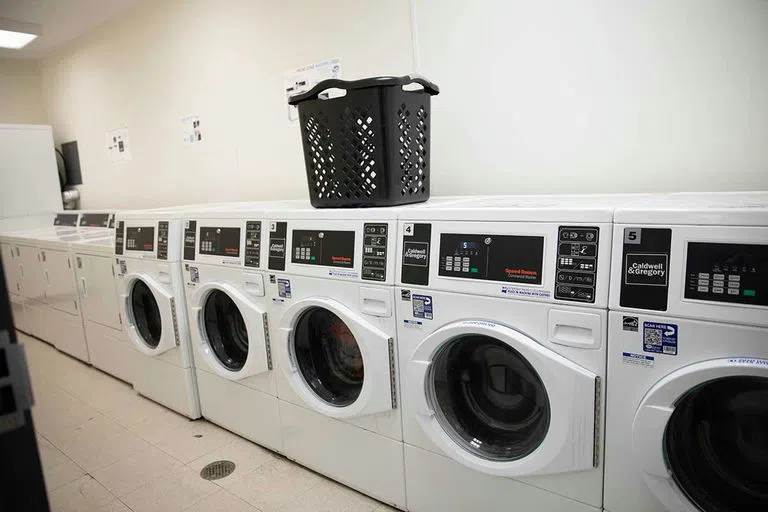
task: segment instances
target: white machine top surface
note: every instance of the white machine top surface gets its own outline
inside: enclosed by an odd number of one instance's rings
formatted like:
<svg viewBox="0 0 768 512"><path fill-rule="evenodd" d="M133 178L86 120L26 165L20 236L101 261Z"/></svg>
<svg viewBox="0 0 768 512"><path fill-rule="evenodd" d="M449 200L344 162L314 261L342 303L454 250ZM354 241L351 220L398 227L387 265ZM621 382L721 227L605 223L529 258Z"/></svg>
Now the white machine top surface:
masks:
<svg viewBox="0 0 768 512"><path fill-rule="evenodd" d="M493 196L431 206L427 204L425 208L403 208L400 212L399 219L411 220L508 222L611 222L616 205L634 201L643 196L627 195L615 196Z"/></svg>
<svg viewBox="0 0 768 512"><path fill-rule="evenodd" d="M627 207L617 208L614 220L619 224L703 225L722 226L768 226L768 192L747 192L745 193L692 194L671 194L645 204L640 203Z"/></svg>
<svg viewBox="0 0 768 512"><path fill-rule="evenodd" d="M114 235L106 237L87 239L83 239L71 242L70 247L73 251L78 252L98 253L99 254L114 255L115 247L115 240Z"/></svg>

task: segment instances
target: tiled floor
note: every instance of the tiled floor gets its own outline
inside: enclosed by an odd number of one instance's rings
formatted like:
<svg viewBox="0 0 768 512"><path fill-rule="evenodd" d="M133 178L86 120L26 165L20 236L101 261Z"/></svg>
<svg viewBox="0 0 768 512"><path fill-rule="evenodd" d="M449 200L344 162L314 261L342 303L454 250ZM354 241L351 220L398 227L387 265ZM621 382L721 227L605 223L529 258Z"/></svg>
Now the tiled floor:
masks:
<svg viewBox="0 0 768 512"><path fill-rule="evenodd" d="M38 340L20 335L25 344L36 402L33 413L44 472L52 510L59 512L155 512L187 511L191 512L390 511L394 509L323 477L203 420L192 421L138 395L126 384L67 356ZM200 477L200 469L210 462L223 459L234 461L237 469L231 476L215 481L206 481Z"/></svg>

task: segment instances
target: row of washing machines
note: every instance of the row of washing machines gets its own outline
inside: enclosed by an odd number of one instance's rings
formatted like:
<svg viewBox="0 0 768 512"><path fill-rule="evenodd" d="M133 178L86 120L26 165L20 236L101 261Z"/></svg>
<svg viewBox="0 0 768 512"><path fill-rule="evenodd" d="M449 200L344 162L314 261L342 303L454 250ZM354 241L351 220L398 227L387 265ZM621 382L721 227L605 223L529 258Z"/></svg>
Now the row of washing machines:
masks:
<svg viewBox="0 0 768 512"><path fill-rule="evenodd" d="M191 418L201 417L397 508L418 511L496 511L501 510L647 512L768 510L768 193L438 198L421 205L382 209L317 210L302 202L242 203L111 214L81 213L75 221L56 215L56 227L2 235L2 253L19 328L130 383L141 394Z"/></svg>

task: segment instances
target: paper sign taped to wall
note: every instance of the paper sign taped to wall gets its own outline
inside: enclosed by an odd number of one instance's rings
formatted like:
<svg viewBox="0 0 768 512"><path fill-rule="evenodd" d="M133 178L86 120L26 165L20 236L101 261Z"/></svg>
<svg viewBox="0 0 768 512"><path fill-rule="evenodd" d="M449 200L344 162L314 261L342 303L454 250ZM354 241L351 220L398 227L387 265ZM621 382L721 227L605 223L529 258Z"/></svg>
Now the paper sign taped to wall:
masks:
<svg viewBox="0 0 768 512"><path fill-rule="evenodd" d="M202 135L199 116L186 116L181 119L183 127L183 140L185 145L196 144L202 142Z"/></svg>
<svg viewBox="0 0 768 512"><path fill-rule="evenodd" d="M107 150L110 161L114 164L131 160L130 146L128 133L128 129L124 126L107 132Z"/></svg>
<svg viewBox="0 0 768 512"><path fill-rule="evenodd" d="M289 97L308 90L321 81L332 78L341 78L341 66L339 58L336 58L304 66L284 73L284 90L287 103ZM298 120L298 112L297 107L288 104L288 118L289 124L297 124Z"/></svg>

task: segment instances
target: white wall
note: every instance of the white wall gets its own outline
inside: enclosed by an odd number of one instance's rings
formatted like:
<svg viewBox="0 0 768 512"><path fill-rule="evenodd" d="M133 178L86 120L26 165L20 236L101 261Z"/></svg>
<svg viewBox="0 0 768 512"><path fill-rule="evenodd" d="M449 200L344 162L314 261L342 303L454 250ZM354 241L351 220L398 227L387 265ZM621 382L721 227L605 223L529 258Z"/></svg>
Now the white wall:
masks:
<svg viewBox="0 0 768 512"><path fill-rule="evenodd" d="M41 124L46 123L45 107L42 100L41 85L41 77L38 62L34 61L10 59L0 59L0 123L15 124Z"/></svg>
<svg viewBox="0 0 768 512"><path fill-rule="evenodd" d="M422 72L438 83L443 91L433 102L432 149L433 193L511 193L768 189L768 2L761 0L645 0L639 1L415 0L419 60Z"/></svg>
<svg viewBox="0 0 768 512"><path fill-rule="evenodd" d="M417 53L412 52L410 0L340 0L336 2L257 0L150 0L107 23L42 62L43 92L57 141L78 139L83 172L82 207L141 207L204 201L305 197L306 191L299 128L286 125L282 78L284 70L331 57L341 57L345 78L413 71L413 58L444 91L433 101L432 194L701 190L768 188L768 57L768 2L761 0L648 0L638 1L414 0ZM130 129L133 161L115 165L108 162L105 131L125 125ZM182 146L180 117L199 114L205 140L201 146Z"/></svg>
<svg viewBox="0 0 768 512"><path fill-rule="evenodd" d="M44 92L57 141L78 140L84 183L80 188L83 208L143 207L194 202L306 197L306 186L299 128L288 125L283 87L283 71L332 57L340 57L345 78L385 73L407 74L412 68L411 38L408 0L340 0L331 4L307 0L288 2L262 0L152 1L143 3L42 62ZM132 145L132 161L114 165L109 162L105 146L107 130L127 125ZM201 145L183 146L181 116L200 115L203 140Z"/></svg>

